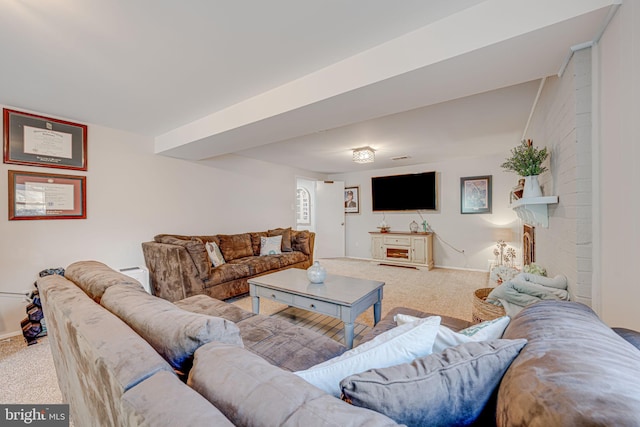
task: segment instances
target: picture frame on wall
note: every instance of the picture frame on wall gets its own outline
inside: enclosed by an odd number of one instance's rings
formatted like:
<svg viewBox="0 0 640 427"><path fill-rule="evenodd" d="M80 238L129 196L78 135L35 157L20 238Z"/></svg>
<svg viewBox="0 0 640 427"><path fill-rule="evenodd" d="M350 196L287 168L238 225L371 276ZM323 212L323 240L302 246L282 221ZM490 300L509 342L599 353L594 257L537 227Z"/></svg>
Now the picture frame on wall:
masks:
<svg viewBox="0 0 640 427"><path fill-rule="evenodd" d="M465 177L460 178L461 204L461 214L484 214L492 212L492 175L483 176Z"/></svg>
<svg viewBox="0 0 640 427"><path fill-rule="evenodd" d="M352 186L350 187L345 187L344 194L344 205L345 213L360 213L359 186Z"/></svg>
<svg viewBox="0 0 640 427"><path fill-rule="evenodd" d="M86 176L52 174L33 172L8 170L9 192L9 220L33 220L56 219L86 219L87 215L86 208Z"/></svg>
<svg viewBox="0 0 640 427"><path fill-rule="evenodd" d="M76 123L18 111L4 108L3 112L4 134L4 163L87 171L87 126Z"/></svg>

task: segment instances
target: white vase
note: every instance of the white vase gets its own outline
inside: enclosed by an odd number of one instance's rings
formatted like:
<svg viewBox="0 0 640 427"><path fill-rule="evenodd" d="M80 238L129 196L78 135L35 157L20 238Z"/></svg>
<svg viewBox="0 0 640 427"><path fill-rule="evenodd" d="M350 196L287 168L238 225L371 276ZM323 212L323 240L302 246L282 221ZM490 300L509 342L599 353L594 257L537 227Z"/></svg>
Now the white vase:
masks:
<svg viewBox="0 0 640 427"><path fill-rule="evenodd" d="M529 176L525 177L525 181L524 186L522 198L542 197L542 191L538 179L538 175Z"/></svg>
<svg viewBox="0 0 640 427"><path fill-rule="evenodd" d="M307 269L307 276L310 282L317 284L323 283L325 279L327 274L326 270L318 261L314 261L313 265Z"/></svg>

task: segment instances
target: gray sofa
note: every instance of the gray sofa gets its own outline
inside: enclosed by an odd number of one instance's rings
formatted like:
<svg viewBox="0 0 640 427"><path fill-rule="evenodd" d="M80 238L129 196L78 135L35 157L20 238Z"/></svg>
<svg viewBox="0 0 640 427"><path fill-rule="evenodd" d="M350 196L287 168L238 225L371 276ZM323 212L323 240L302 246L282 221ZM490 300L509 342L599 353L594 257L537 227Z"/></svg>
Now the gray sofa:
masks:
<svg viewBox="0 0 640 427"><path fill-rule="evenodd" d="M67 266L65 276L53 275L38 279L37 284L42 300L56 372L64 401L70 404L71 419L76 426L151 426L298 425L305 418L308 426L381 426L396 425L393 421L373 411L354 407L321 391L290 372L307 368L343 353L346 347L331 339L285 321L247 312L227 303L202 295L196 295L174 304L146 293L140 283L96 261L80 261ZM200 356L199 369L218 373L233 372L224 360L229 354L236 363L242 363L242 372L226 375L209 384L215 391L208 400L186 383L193 361ZM223 412L212 402L219 393L236 400L238 406L226 405ZM252 388L243 389L233 386L248 375L255 375Z"/></svg>
<svg viewBox="0 0 640 427"><path fill-rule="evenodd" d="M395 411L405 415L411 400L416 417L443 412L469 412L467 407L455 405L459 387L482 413L465 418L470 424L507 426L516 425L640 425L640 390L636 384L640 374L640 351L632 343L640 342L638 332L626 330L615 331L605 325L587 306L571 302L546 301L527 307L512 320L502 338L527 343L496 378L479 368L487 354L459 364L460 350L474 351L474 347L462 345L409 363L350 375L341 381L343 393L353 392L352 384L376 382L376 394L370 394L368 405L351 398L351 405L316 388L291 371L300 371L343 354L346 348L331 339L283 321L243 311L232 305L200 294L172 303L147 294L139 283L93 260L70 264L63 277L54 275L38 279L59 384L75 425L135 426L210 425L276 426L372 426L395 425L398 419L385 416ZM467 363L471 376L443 383L445 388L424 387L415 392L416 378L406 373L435 362L441 365L435 373L452 372ZM364 342L396 327L393 315L400 312L422 317L430 314L400 308L392 310L367 336ZM478 376L491 380L490 399L478 403L480 394L487 395L487 390L473 389ZM465 321L443 317L441 322L455 330L469 326ZM399 381L388 383L398 371L405 376ZM429 425L442 425L436 416L429 417ZM495 348L506 340L482 343Z"/></svg>
<svg viewBox="0 0 640 427"><path fill-rule="evenodd" d="M288 228L280 228L259 232L252 232L227 235L223 234L213 235L191 236L168 234L155 235L153 242L142 242L143 255L150 274L150 282L154 295L170 301L176 301L195 295L201 294L222 300L248 293L249 289L248 280L253 277L290 268L306 269L313 264L315 233L304 230L299 231ZM282 254L265 255L261 256L261 237L273 237L282 235ZM204 246L209 242L213 242L218 246L225 261L224 264L214 267Z"/></svg>

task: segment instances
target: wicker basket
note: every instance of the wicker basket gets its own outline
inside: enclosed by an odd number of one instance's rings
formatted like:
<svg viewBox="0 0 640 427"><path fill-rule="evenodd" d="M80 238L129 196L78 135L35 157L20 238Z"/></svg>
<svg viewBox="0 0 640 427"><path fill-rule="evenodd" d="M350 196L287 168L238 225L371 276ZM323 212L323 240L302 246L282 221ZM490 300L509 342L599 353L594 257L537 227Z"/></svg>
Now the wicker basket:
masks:
<svg viewBox="0 0 640 427"><path fill-rule="evenodd" d="M474 291L473 308L472 315L473 323L478 323L489 320L491 320L507 315L503 307L492 304L485 301L489 293L495 288L481 288Z"/></svg>

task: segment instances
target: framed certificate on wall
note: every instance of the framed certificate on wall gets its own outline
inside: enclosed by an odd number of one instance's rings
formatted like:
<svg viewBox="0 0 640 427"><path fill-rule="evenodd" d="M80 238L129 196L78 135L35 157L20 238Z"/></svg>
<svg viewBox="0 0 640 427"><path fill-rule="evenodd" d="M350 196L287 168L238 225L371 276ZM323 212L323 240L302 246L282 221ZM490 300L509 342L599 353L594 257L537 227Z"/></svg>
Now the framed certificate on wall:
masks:
<svg viewBox="0 0 640 427"><path fill-rule="evenodd" d="M62 120L56 119L8 109L3 109L4 135L4 163L87 171L87 126Z"/></svg>
<svg viewBox="0 0 640 427"><path fill-rule="evenodd" d="M86 219L86 176L52 174L9 170L9 220L73 219Z"/></svg>

